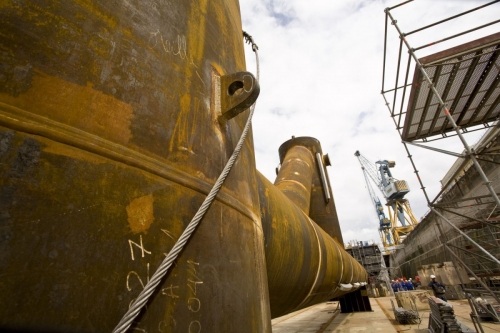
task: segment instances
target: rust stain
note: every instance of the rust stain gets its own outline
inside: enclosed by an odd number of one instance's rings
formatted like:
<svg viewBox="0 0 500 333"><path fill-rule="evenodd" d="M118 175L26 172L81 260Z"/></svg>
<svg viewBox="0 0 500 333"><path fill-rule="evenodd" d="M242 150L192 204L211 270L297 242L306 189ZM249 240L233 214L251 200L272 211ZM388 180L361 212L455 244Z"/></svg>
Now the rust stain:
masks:
<svg viewBox="0 0 500 333"><path fill-rule="evenodd" d="M180 112L179 112L170 143L169 148L170 151L177 150L182 150L192 152L191 148L191 144L192 140L189 139L193 137L194 133L192 133L194 127L194 123L191 118L190 110L191 100L190 94L185 94L181 97L180 104Z"/></svg>
<svg viewBox="0 0 500 333"><path fill-rule="evenodd" d="M211 62L211 65L219 77L220 76L225 75L226 73L224 69L217 63L215 62Z"/></svg>
<svg viewBox="0 0 500 333"><path fill-rule="evenodd" d="M199 4L195 5L192 5L191 10L190 17L188 21L189 30L188 37L190 44L190 52L194 59L195 64L200 64L203 58L204 49L205 45L205 29L207 9L208 0L201 0Z"/></svg>
<svg viewBox="0 0 500 333"><path fill-rule="evenodd" d="M117 26L118 19L101 11L99 11L97 5L91 0L73 0L74 3L76 3L87 10L89 12L95 15L100 21L105 22L106 22L109 27L113 29Z"/></svg>
<svg viewBox="0 0 500 333"><path fill-rule="evenodd" d="M130 203L126 208L127 213L128 217L128 222L131 229L133 233L146 232L154 221L154 217L153 206L154 199L152 194L150 194L145 196L134 199Z"/></svg>
<svg viewBox="0 0 500 333"><path fill-rule="evenodd" d="M132 106L117 99L94 89L90 83L84 86L65 81L60 78L39 73L33 77L30 90L16 97L0 92L0 101L19 108L74 127L117 143L127 144L131 137L130 125L133 114Z"/></svg>
<svg viewBox="0 0 500 333"><path fill-rule="evenodd" d="M192 92L191 86L193 75L199 76L199 70L202 64L205 45L205 29L207 8L208 0L202 0L200 4L191 6L191 11L189 15L187 41L188 43L186 57L189 65L185 67L186 86L185 91L191 92L183 95L180 100L180 108L175 127L169 146L170 152L177 149L193 153L190 146L192 142L190 133L195 130L193 126L189 126L189 121L193 124L192 116L199 112L200 102L198 98L191 98Z"/></svg>

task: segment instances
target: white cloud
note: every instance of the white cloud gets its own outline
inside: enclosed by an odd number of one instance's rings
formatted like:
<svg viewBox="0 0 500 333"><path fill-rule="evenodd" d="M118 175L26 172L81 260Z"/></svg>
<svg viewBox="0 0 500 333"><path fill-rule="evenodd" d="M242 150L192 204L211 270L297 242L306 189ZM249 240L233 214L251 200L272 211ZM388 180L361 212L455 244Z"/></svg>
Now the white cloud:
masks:
<svg viewBox="0 0 500 333"><path fill-rule="evenodd" d="M353 239L379 241L378 222L372 207L359 164L353 153L357 150L374 161L381 159L395 160L394 177L408 181L412 190L407 196L418 220L427 210L426 201L398 133L381 96L385 17L384 8L398 4L403 1L322 0L240 0L243 29L252 35L259 47L261 92L253 121L253 135L255 143L257 167L272 182L275 177L275 168L279 162L278 147L293 136L312 136L321 141L324 152L330 155L332 166L328 168L345 242ZM436 0L418 0L391 11L403 31L407 32L478 6L488 2L469 0L454 1ZM451 23L447 23L407 38L413 48L497 19L498 5L491 5L492 9L480 10ZM440 189L439 181L455 160L453 157L409 146L410 152L413 156L429 196L433 199ZM394 87L397 55L399 40L394 27L388 24L389 37L386 81L385 88ZM446 42L418 52L419 57L495 32L496 25L472 35ZM435 146L461 152L462 146L456 137L437 141ZM247 70L255 72L254 54L246 46ZM403 52L404 63L408 56L406 48ZM472 138L466 137L473 143L477 134Z"/></svg>

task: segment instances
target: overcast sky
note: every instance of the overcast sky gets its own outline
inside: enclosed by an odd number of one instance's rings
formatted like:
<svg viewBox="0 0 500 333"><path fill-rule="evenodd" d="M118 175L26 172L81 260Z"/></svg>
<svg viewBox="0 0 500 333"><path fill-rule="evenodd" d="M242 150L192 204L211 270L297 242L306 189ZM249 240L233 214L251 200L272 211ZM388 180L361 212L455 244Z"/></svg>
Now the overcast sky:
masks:
<svg viewBox="0 0 500 333"><path fill-rule="evenodd" d="M407 196L418 221L429 211L426 201L381 94L384 39L385 9L404 1L318 0L240 0L243 29L253 36L259 48L261 90L253 120L253 136L255 144L257 169L271 181L275 181L275 169L279 162L278 147L293 136L313 136L321 142L323 151L329 154L333 166L327 167L345 243L355 240L380 242L378 231L378 221L367 190L359 163L353 152L358 151L373 162L379 160L396 160L396 166L392 171L394 177L408 181L411 191ZM487 3L483 0L417 0L390 11L404 33ZM408 42L414 48L498 19L500 4L495 4L464 17L408 37ZM456 159L447 155L409 146L429 196L433 199L440 190L440 181ZM399 41L395 27L388 25L388 57L385 89L394 88ZM453 46L497 32L500 28L498 24L473 34L418 51L417 56L422 57ZM454 137L436 141L433 146L461 153L463 147L458 139ZM247 70L255 74L255 55L246 46ZM466 139L473 145L483 131L467 134ZM382 193L376 193L384 204ZM403 59L407 59L406 48Z"/></svg>

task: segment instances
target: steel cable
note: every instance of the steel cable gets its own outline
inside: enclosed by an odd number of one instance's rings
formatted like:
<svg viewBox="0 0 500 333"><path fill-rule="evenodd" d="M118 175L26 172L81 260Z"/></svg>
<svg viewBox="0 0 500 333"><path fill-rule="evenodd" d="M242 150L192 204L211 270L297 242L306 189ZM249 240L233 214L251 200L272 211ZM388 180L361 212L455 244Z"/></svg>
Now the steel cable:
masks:
<svg viewBox="0 0 500 333"><path fill-rule="evenodd" d="M217 195L239 154L249 130L251 124L251 120L255 109L255 102L250 109L250 113L240 138L231 156L216 182L195 215L173 247L139 295L129 308L116 327L114 328L113 333L122 333L127 331L132 323L166 274L174 261L185 245L212 203ZM243 35L246 42L252 45L252 49L255 53L256 57L257 76L256 79L259 80L260 71L259 67L258 48L250 35L243 31Z"/></svg>

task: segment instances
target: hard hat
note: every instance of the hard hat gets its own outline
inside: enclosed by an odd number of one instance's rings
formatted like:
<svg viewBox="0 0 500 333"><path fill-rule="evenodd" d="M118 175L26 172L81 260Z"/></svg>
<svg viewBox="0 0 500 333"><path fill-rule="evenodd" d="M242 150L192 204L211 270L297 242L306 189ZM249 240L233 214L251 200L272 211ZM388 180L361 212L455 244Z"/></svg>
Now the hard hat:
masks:
<svg viewBox="0 0 500 333"><path fill-rule="evenodd" d="M431 280L432 279L435 279L437 277L434 275L430 275Z"/></svg>

